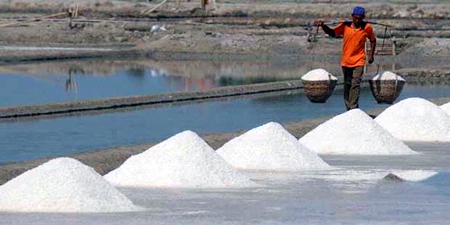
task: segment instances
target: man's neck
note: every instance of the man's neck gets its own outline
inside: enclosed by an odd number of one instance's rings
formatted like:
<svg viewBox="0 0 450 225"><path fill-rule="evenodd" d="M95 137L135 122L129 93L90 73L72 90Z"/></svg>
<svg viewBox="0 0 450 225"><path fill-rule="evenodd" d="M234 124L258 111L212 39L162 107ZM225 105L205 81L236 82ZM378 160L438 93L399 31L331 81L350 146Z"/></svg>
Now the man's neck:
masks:
<svg viewBox="0 0 450 225"><path fill-rule="evenodd" d="M362 26L363 22L357 23L352 22L352 26L355 28L360 29Z"/></svg>

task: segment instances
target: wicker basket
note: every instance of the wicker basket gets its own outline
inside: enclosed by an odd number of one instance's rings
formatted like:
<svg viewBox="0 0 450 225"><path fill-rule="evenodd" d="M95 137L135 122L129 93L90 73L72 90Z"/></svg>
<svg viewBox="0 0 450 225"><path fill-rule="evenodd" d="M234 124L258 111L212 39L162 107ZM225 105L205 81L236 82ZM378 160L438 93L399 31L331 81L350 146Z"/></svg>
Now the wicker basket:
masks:
<svg viewBox="0 0 450 225"><path fill-rule="evenodd" d="M316 103L325 103L326 101L331 95L337 83L337 80L333 80L329 79L331 80L312 81L302 80L304 87L306 95L311 102Z"/></svg>
<svg viewBox="0 0 450 225"><path fill-rule="evenodd" d="M370 86L372 93L378 104L393 104L393 103L397 98L400 94L402 90L405 83L405 81L401 80L369 80Z"/></svg>

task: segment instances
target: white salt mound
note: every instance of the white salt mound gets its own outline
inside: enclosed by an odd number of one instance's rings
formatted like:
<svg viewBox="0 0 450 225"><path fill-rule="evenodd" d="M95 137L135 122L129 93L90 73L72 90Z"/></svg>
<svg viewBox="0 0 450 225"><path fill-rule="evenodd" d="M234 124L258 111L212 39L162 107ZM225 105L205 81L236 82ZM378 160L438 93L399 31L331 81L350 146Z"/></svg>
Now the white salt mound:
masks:
<svg viewBox="0 0 450 225"><path fill-rule="evenodd" d="M448 103L447 103L443 105L440 106L440 108L450 116L450 102Z"/></svg>
<svg viewBox="0 0 450 225"><path fill-rule="evenodd" d="M306 176L311 176L316 179L323 179L333 181L354 181L363 182L374 181L378 181L386 177L390 173L395 175L405 181L417 182L425 180L439 173L438 172L430 170L383 170L375 169L377 170L340 170L332 171L325 173L317 174L310 174Z"/></svg>
<svg viewBox="0 0 450 225"><path fill-rule="evenodd" d="M374 120L387 130L397 138L402 140L415 141L450 141L450 116L445 113L441 108L430 102L424 99L418 98L409 98L396 103L385 110Z"/></svg>
<svg viewBox="0 0 450 225"><path fill-rule="evenodd" d="M406 181L409 181L416 182L425 180L439 173L435 171L417 170L399 170L397 171L392 171L391 173Z"/></svg>
<svg viewBox="0 0 450 225"><path fill-rule="evenodd" d="M405 81L402 77L394 73L389 71L386 71L373 77L372 80L395 80L397 79L399 81Z"/></svg>
<svg viewBox="0 0 450 225"><path fill-rule="evenodd" d="M68 158L59 158L50 161L30 170L0 186L0 211L31 212L92 212L117 212L141 210L142 209L136 206L125 196L107 182L97 173L92 168L85 165L76 160Z"/></svg>
<svg viewBox="0 0 450 225"><path fill-rule="evenodd" d="M234 167L239 169L258 170L267 170L294 171L310 169L327 169L331 167L326 163L315 153L308 149L297 141L295 137L288 132L278 123L271 122L253 129L231 140L222 146L217 152L219 154Z"/></svg>
<svg viewBox="0 0 450 225"><path fill-rule="evenodd" d="M306 146L319 154L346 154L369 155L394 155L417 154L402 142L398 140L385 130L366 114L359 109L354 109L345 113L338 115L322 124L302 137L299 141Z"/></svg>
<svg viewBox="0 0 450 225"><path fill-rule="evenodd" d="M310 71L301 77L302 80L310 81L314 81L331 80L336 80L338 79L327 71L323 69L315 69Z"/></svg>
<svg viewBox="0 0 450 225"><path fill-rule="evenodd" d="M131 157L123 163L120 167L103 177L114 185L123 186L146 187L174 187L197 188L243 187L256 185L243 175L234 171L231 165L223 159L200 137L195 133L191 131L184 131L156 145L142 153Z"/></svg>

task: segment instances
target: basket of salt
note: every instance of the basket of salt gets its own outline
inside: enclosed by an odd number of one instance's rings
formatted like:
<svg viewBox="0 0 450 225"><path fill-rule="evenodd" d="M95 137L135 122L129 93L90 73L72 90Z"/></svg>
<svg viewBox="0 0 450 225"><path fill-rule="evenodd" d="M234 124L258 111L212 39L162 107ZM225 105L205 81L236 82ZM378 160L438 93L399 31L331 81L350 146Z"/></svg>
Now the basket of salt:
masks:
<svg viewBox="0 0 450 225"><path fill-rule="evenodd" d="M327 99L331 96L336 85L338 79L327 71L323 69L316 69L310 71L301 77L304 87L306 95L311 102L316 103L325 103Z"/></svg>
<svg viewBox="0 0 450 225"><path fill-rule="evenodd" d="M370 86L372 93L378 104L392 104L397 98L400 94L406 81L400 76L396 74L389 71L386 71L382 73L375 76L370 80L369 79Z"/></svg>

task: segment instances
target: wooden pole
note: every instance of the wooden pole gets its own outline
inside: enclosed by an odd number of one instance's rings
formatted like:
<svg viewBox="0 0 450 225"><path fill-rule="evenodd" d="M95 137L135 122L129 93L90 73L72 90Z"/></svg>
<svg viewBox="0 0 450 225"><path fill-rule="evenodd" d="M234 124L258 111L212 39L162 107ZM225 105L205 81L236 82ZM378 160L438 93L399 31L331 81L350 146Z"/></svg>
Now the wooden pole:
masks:
<svg viewBox="0 0 450 225"><path fill-rule="evenodd" d="M145 11L145 10L140 14L148 14L152 12L166 3L168 0L165 0L153 8L149 10Z"/></svg>
<svg viewBox="0 0 450 225"><path fill-rule="evenodd" d="M49 18L61 16L65 16L69 15L69 12L61 12L63 13L59 13L45 16L35 18L31 20L22 21L18 22L9 23L5 24L0 24L0 28L5 27L16 25L18 25L32 22L36 22Z"/></svg>

